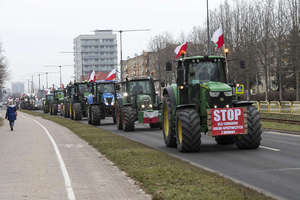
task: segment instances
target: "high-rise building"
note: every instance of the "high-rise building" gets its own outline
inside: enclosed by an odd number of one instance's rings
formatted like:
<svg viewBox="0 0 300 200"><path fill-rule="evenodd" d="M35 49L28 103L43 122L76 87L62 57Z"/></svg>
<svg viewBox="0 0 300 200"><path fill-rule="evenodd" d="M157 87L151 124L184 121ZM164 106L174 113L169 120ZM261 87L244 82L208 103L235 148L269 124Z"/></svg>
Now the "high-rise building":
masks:
<svg viewBox="0 0 300 200"><path fill-rule="evenodd" d="M94 34L86 35L80 35L74 39L74 55L75 79L76 81L83 80L87 80L91 71L95 70L98 79L102 79L108 73L114 69L116 69L118 61L117 56L117 39L116 34L113 33L112 30L97 30Z"/></svg>

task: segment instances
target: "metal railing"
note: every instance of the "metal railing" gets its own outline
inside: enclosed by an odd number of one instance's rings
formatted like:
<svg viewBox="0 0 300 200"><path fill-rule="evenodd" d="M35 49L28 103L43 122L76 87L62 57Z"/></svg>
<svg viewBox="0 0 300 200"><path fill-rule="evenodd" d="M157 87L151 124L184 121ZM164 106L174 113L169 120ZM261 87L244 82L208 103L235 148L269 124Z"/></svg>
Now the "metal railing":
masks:
<svg viewBox="0 0 300 200"><path fill-rule="evenodd" d="M262 113L276 113L289 114L300 115L300 101L256 101L253 105L257 107L258 111Z"/></svg>

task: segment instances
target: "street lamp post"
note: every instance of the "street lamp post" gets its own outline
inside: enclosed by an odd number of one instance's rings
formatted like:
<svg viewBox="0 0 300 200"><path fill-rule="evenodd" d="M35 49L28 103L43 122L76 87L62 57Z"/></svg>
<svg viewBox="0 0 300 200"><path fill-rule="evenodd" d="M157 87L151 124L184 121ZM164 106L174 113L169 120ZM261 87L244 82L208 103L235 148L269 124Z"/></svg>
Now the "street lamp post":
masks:
<svg viewBox="0 0 300 200"><path fill-rule="evenodd" d="M79 77L79 81L80 80L82 79L83 81L83 62L84 58L83 60L83 54L87 52L81 51L76 52L78 51L69 51L71 52L66 51L62 51L62 52L59 53L70 53L74 54L79 53L81 54L81 77ZM76 73L75 75L75 80L76 78Z"/></svg>
<svg viewBox="0 0 300 200"><path fill-rule="evenodd" d="M60 88L62 85L62 77L61 68L63 67L67 67L72 66L74 65L45 65L45 67L59 67L60 79ZM47 73L46 75L48 75ZM48 83L48 80L47 81ZM48 87L48 84L47 85Z"/></svg>
<svg viewBox="0 0 300 200"><path fill-rule="evenodd" d="M121 82L123 79L123 66L122 51L122 33L125 32L137 32L146 31L150 31L150 29L132 29L128 30L112 30L112 32L119 32L120 36L120 70ZM101 30L94 30L97 31L103 31Z"/></svg>
<svg viewBox="0 0 300 200"><path fill-rule="evenodd" d="M209 13L208 4L208 0L207 1L207 39L208 39L207 43L208 53L207 51L209 57L210 54L210 42L209 27Z"/></svg>

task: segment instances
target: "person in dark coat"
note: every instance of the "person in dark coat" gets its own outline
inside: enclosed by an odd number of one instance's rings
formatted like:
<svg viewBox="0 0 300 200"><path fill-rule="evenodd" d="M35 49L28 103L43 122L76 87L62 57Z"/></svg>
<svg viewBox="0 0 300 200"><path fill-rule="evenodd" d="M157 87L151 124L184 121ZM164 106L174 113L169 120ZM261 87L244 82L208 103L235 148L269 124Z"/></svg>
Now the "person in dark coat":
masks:
<svg viewBox="0 0 300 200"><path fill-rule="evenodd" d="M7 109L5 118L9 120L9 124L10 124L11 131L13 131L14 121L15 121L17 116L17 112L16 112L17 110L16 105L13 104L13 101L10 101L8 106Z"/></svg>

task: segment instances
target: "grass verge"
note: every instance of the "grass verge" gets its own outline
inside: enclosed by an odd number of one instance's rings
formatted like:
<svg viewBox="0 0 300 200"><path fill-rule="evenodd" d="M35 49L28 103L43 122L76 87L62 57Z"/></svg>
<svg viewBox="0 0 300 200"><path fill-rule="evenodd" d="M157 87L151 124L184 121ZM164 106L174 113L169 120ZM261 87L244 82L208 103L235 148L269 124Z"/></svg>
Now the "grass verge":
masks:
<svg viewBox="0 0 300 200"><path fill-rule="evenodd" d="M103 154L117 166L131 177L139 182L144 190L151 195L154 200L181 200L193 199L202 200L212 199L233 200L244 199L266 200L271 198L222 177L194 166L188 163L172 157L165 153L155 150L144 145L95 127L59 117L27 111L22 111L29 114L42 117L45 119L53 121L61 125L66 127L83 139Z"/></svg>
<svg viewBox="0 0 300 200"><path fill-rule="evenodd" d="M300 115L283 114L275 113L260 113L260 115L261 117L266 119L267 120L262 120L262 125L264 129L270 129L274 130L290 132L294 134L300 134L300 125L294 124L289 124L277 122L268 121L267 119L276 119L281 120L279 119L286 120L291 120L300 121Z"/></svg>

